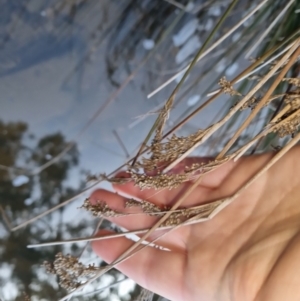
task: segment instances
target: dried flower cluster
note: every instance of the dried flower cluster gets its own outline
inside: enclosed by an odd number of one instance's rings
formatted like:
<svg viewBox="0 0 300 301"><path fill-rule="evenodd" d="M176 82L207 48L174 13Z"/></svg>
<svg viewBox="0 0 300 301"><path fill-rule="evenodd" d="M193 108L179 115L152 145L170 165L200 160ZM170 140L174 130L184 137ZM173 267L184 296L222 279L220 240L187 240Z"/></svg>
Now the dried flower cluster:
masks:
<svg viewBox="0 0 300 301"><path fill-rule="evenodd" d="M176 212L172 212L168 219L163 223L162 222L161 227L166 226L175 226L179 225L189 219L193 217L198 216L198 218L208 217L213 210L220 205L221 201L217 202L215 202L198 206L190 208L178 209L174 211Z"/></svg>
<svg viewBox="0 0 300 301"><path fill-rule="evenodd" d="M182 208L174 210L166 221L160 225L160 227L169 226L176 226L182 223L188 219L197 215L201 214L200 217L207 217L216 207L220 205L220 201L189 208ZM130 199L126 201L125 206L126 208L137 207L141 208L144 213L150 216L156 216L161 217L170 211L170 207L164 206L162 208L152 203L145 200L138 201L134 199ZM81 207L93 213L94 216L105 216L106 212L111 212L108 217L115 216L113 217L118 217L126 215L131 215L131 213L126 213L122 214L117 212L112 209L104 202L98 202L105 205L103 206L91 205L88 200L85 200L85 204Z"/></svg>
<svg viewBox="0 0 300 301"><path fill-rule="evenodd" d="M142 162L138 162L136 166L144 168L147 171L157 170L157 174L152 176L144 174L138 173L138 171L133 171L133 169L128 170L134 183L142 189L146 189L153 188L155 189L166 188L172 189L177 187L184 182L188 180L188 176L185 174L163 174L158 171L160 164L174 161L196 144L204 135L204 130L200 130L186 137L179 137L174 134L172 137L168 138L166 142L160 142L155 138L152 142L151 149L150 147L151 157L149 158L142 158Z"/></svg>
<svg viewBox="0 0 300 301"><path fill-rule="evenodd" d="M89 202L89 199L85 199L84 204L79 208L82 208L92 213L94 215L92 216L101 217L118 217L126 215L128 215L128 213L122 213L115 210L109 207L106 202L102 201L99 201L94 205ZM154 204L150 202L144 201L138 201L134 199L128 199L125 204L125 208L136 207L140 207L144 213L151 215L155 215L160 212L167 208L162 209Z"/></svg>
<svg viewBox="0 0 300 301"><path fill-rule="evenodd" d="M294 85L298 87L300 87L300 78L284 78L283 81L285 81L289 83L290 84Z"/></svg>
<svg viewBox="0 0 300 301"><path fill-rule="evenodd" d="M150 158L142 158L142 162L138 165L148 171L159 169L158 168L158 164L165 162L171 162L178 158L192 147L197 142L202 138L204 134L204 130L198 130L197 132L186 137L179 137L174 134L169 138L168 138L166 142L157 142L153 141L151 147L151 154L152 154Z"/></svg>
<svg viewBox="0 0 300 301"><path fill-rule="evenodd" d="M179 185L188 180L188 175L186 174L162 174L158 172L158 174L154 176L150 176L145 174L141 174L133 171L129 171L130 175L131 173L131 178L134 182L136 186L138 186L141 190L153 188L156 189L169 188L167 189L177 188Z"/></svg>
<svg viewBox="0 0 300 301"><path fill-rule="evenodd" d="M298 91L294 91L287 94L285 99L284 102L290 107L290 111L294 111L300 108L300 88Z"/></svg>
<svg viewBox="0 0 300 301"><path fill-rule="evenodd" d="M64 288L68 290L72 290L76 288L81 285L80 281L94 276L96 271L100 269L92 265L86 266L79 262L77 258L70 255L69 254L65 256L61 253L58 253L53 264L46 261L44 262L43 266L46 268L47 272L58 276L59 278L59 284Z"/></svg>
<svg viewBox="0 0 300 301"><path fill-rule="evenodd" d="M296 133L298 129L300 124L300 110L296 110L296 112L289 114L284 115L282 119L275 126L273 131L278 133L279 137L281 137L281 138L287 135L294 135L295 131Z"/></svg>
<svg viewBox="0 0 300 301"><path fill-rule="evenodd" d="M124 214L117 212L118 211L112 209L108 206L106 202L102 201L97 201L96 204L91 204L89 200L90 199L86 199L83 204L80 208L82 208L92 213L93 216L98 217L107 217L105 218L112 217L121 216Z"/></svg>
<svg viewBox="0 0 300 301"><path fill-rule="evenodd" d="M232 96L236 95L241 96L241 95L238 91L234 90L233 86L231 84L229 80L228 82L225 76L223 77L219 80L219 84L223 93L228 94Z"/></svg>
<svg viewBox="0 0 300 301"><path fill-rule="evenodd" d="M144 213L146 213L150 215L156 215L164 210L167 210L167 208L164 208L162 209L158 206L150 202L144 200L138 201L134 199L130 198L132 199L127 200L125 204L126 209L127 208L134 207L140 207Z"/></svg>
<svg viewBox="0 0 300 301"><path fill-rule="evenodd" d="M248 109L246 108L251 108L252 111L259 103L262 97L257 97L257 96L255 97L251 97L241 108L241 110ZM267 106L274 100L284 96L286 94L278 94L280 95L275 95L271 97L266 101L264 103L262 107L266 107Z"/></svg>
<svg viewBox="0 0 300 301"><path fill-rule="evenodd" d="M254 109L260 100L262 98L254 97L254 96L252 97L247 101L244 103L240 109L240 110L244 110L250 108L252 110Z"/></svg>
<svg viewBox="0 0 300 301"><path fill-rule="evenodd" d="M102 180L103 178L102 174L98 175L96 174L86 173L86 180L87 182L96 181Z"/></svg>
<svg viewBox="0 0 300 301"><path fill-rule="evenodd" d="M149 215L152 216L158 216L158 215L162 216L167 213L170 209L171 208L166 207L162 209L154 204L146 201L145 200L139 201L141 202L132 199L127 201L125 206L128 207L137 206L141 208L144 213ZM161 227L166 226L176 225L180 224L183 220L184 217L187 218L189 217L192 210L184 209L178 209L170 215L168 219L163 223L159 226Z"/></svg>
<svg viewBox="0 0 300 301"><path fill-rule="evenodd" d="M212 160L208 162L194 163L190 166L186 166L185 169L185 173L190 174L192 174L198 171L199 172L202 174L209 172L213 170L223 164L227 162L231 159L231 156L227 156L220 159L218 159Z"/></svg>
<svg viewBox="0 0 300 301"><path fill-rule="evenodd" d="M203 135L204 131L200 130L198 132L187 137L178 137L174 135L165 143L160 143L160 150L161 152L159 156L152 157L149 159L142 158L143 162L141 165L147 170L153 169L155 167L157 171L155 175L144 174L129 168L127 172L131 174L131 179L141 190L150 188L159 189L167 188L170 189L176 188L184 182L190 180L193 174L198 171L202 173L208 172L228 161L232 157L225 157L220 160L213 160L209 162L196 163L191 166L186 166L184 172L180 174L162 173L158 170L158 166L159 162L171 162L192 147Z"/></svg>
<svg viewBox="0 0 300 301"><path fill-rule="evenodd" d="M167 173L165 174L161 173L159 169L165 164L173 162L190 149L205 135L205 131L199 129L197 132L186 137L179 137L174 134L165 142L161 142L163 129L165 122L168 117L171 107L172 101L168 101L161 113L155 130L155 134L150 147L150 157L148 158L143 157L141 161L135 163L135 165L128 168L127 172L131 174L131 180L133 180L136 186L139 186L141 190L150 188L159 189L166 188L170 189L178 187L181 184L189 179L187 173L179 174L171 174ZM141 167L146 171L155 171L156 175L150 175L138 172Z"/></svg>
<svg viewBox="0 0 300 301"><path fill-rule="evenodd" d="M273 127L273 131L278 133L279 137L283 137L287 135L294 135L295 132L297 132L300 124L300 89L296 89L285 94L284 103L285 101L285 106L278 114L274 119L272 123ZM299 79L290 78L285 80L290 80L289 82L293 84L297 84Z"/></svg>

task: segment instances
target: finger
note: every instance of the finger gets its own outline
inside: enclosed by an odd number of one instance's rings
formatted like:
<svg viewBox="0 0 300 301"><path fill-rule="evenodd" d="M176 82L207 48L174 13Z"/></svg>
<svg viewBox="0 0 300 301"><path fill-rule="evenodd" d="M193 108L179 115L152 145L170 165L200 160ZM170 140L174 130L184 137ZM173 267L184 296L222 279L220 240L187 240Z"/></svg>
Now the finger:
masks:
<svg viewBox="0 0 300 301"><path fill-rule="evenodd" d="M134 207L126 208L125 204L128 200L127 198L115 193L110 192L103 189L98 189L92 193L89 199L91 204L95 204L99 201L105 201L108 206L115 211L120 213L129 214L125 216L113 217L106 218L116 224L130 231L131 230L149 229L157 222L160 217L151 216L144 213L140 207ZM188 230L185 226L184 228L178 229L169 234L163 236L162 239L157 239L156 244L172 250L185 248L184 242L186 237L188 236ZM169 230L159 230L151 234L149 238L150 242ZM132 213L138 213L136 214L130 214Z"/></svg>
<svg viewBox="0 0 300 301"><path fill-rule="evenodd" d="M131 176L128 172L122 171L115 175L116 178L126 178L129 180L126 182L121 184L115 183L113 183L113 187L117 192L130 196L130 197L135 196L135 197L140 199L141 200L148 200L152 197L158 193L161 193L162 189L145 189L143 190L131 180ZM152 176L154 175L150 175L147 172L148 176Z"/></svg>
<svg viewBox="0 0 300 301"><path fill-rule="evenodd" d="M124 184L114 184L113 188L120 193L137 197L141 199L148 200L156 204L171 205L176 202L176 201L189 186L191 182L186 182L181 185L177 188L170 189L161 189L157 190L153 189L148 189L142 190L131 181ZM202 178L199 188L194 191L198 204L202 202L198 196L202 196L212 189L214 189L218 187L232 170L240 162L239 160L237 164L231 161L222 165L215 170L211 172L205 174ZM177 174L184 172L185 167L197 163L204 163L214 160L211 158L190 157L185 159L170 171ZM130 178L130 174L125 172L121 172L116 175L116 177L123 177Z"/></svg>
<svg viewBox="0 0 300 301"><path fill-rule="evenodd" d="M124 185L116 185L113 187L124 187L118 191L127 195L131 195L135 198L145 199L157 205L166 205L170 206L174 205L179 198L184 195L184 192L191 186L190 182L185 183L176 189L168 190L167 189L160 191L154 195L146 195L147 191L142 191L131 182ZM190 235L191 227L185 226L169 232L156 242L158 244L172 250L186 250L186 243ZM214 200L211 195L212 189L200 186L199 186L184 200L180 207L184 207L188 208ZM138 219L136 220L128 218L121 218L115 221L118 224L128 229L136 229L137 225L140 229L147 228L154 225L153 219L149 224L146 219L142 220ZM150 235L152 239L164 233L160 231L157 231Z"/></svg>
<svg viewBox="0 0 300 301"><path fill-rule="evenodd" d="M143 200L149 201L157 205L163 205L168 206L172 205L172 201L177 199L182 193L186 188L186 183L184 183L178 187L170 190L168 189L147 189L141 190L139 186L135 185L134 181L130 181L124 184L114 185L113 184L113 188L119 193L129 196L137 198ZM118 177L122 176L125 174L123 173L115 175Z"/></svg>
<svg viewBox="0 0 300 301"><path fill-rule="evenodd" d="M165 251L150 247L146 247L128 259L116 266L116 268L135 281L142 286L154 292L173 300L178 297L178 288L183 283L184 257L183 253ZM96 241L92 242L92 247L95 253L105 261L111 263L133 245L135 243L125 238L115 238L115 239ZM99 235L111 234L111 231L101 231ZM169 287L174 287L174 289L170 291ZM169 295L165 294L168 290Z"/></svg>
<svg viewBox="0 0 300 301"><path fill-rule="evenodd" d="M116 217L112 217L106 218L109 220L125 228L130 230L141 229L147 228L153 225L157 220L157 218L143 213L140 207L136 206L130 207L126 207L126 203L129 199L118 194L102 189L98 189L93 192L90 197L89 200L91 204L95 204L99 201L104 201L110 208L119 213L128 214L128 215Z"/></svg>
<svg viewBox="0 0 300 301"><path fill-rule="evenodd" d="M113 187L117 192L130 196L133 196L142 200L146 200L158 205L172 206L190 185L188 183L190 182L184 182L183 184L176 188L169 189L165 188L159 189L147 189L141 190L139 186L135 185L134 181L129 181L124 184L114 184ZM178 174L183 173L186 165L184 162L181 162L170 171L168 173L174 174ZM117 178L130 178L130 174L124 171L116 175ZM208 159L203 159L201 162L205 161ZM199 160L196 162L200 162Z"/></svg>

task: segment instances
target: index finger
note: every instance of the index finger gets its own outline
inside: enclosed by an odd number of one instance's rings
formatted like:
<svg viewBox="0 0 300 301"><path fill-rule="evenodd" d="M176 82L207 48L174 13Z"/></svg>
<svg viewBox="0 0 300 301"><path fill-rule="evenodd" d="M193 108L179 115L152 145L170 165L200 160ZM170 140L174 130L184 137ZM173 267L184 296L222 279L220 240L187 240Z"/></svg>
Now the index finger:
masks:
<svg viewBox="0 0 300 301"><path fill-rule="evenodd" d="M156 204L167 205L173 205L187 188L192 184L189 180L176 188L168 189L155 189L153 188L141 190L132 180L124 184L113 184L113 188L119 193L136 197L142 200L147 200ZM193 195L198 196L196 202L194 201L190 202L186 200L185 205L189 205L200 204L205 200L208 193L219 186L230 172L238 163L234 163L233 161L229 161L203 176L202 180L198 188L194 191ZM186 166L190 166L196 163L205 163L213 160L213 158L189 157L180 162L170 173L178 174L183 173ZM130 174L126 172L122 172L115 175L118 177L130 178ZM200 197L204 195L204 198Z"/></svg>

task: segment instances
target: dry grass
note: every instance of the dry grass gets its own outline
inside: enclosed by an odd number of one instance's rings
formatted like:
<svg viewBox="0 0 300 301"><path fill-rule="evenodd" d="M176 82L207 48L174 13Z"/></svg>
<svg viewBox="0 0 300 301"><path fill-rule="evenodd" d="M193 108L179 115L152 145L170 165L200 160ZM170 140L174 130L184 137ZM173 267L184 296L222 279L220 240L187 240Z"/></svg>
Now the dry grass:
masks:
<svg viewBox="0 0 300 301"><path fill-rule="evenodd" d="M160 217L159 221L149 229L141 229L130 233L143 233L142 238L111 264L101 268L90 265L86 267L79 262L77 258L59 253L53 264L46 263L47 270L59 276L61 285L70 291L70 295L60 300L66 300L75 292L81 290L86 284L90 283L111 269L117 264L125 260L147 246L140 243L147 241L152 232L160 228L172 230L191 223L203 222L212 218L228 205L246 188L291 148L300 138L298 133L300 122L300 86L299 71L300 43L299 32L285 37L278 43L267 49L236 77L230 81L223 76L219 80L220 88L213 96L166 132L165 128L173 109L177 93L198 60L203 58L208 44L221 24L236 2L233 1L216 26L185 72L184 76L162 108L152 128L142 144L137 154L117 170L125 167L130 176L131 181L142 190L153 188L160 192L164 189L172 189L177 187L185 181L195 180L189 190L171 207L161 208L146 200L139 201L134 199L129 200L126 204L126 208L139 207L142 214ZM198 184L206 173L216 169L229 160L237 160L242 155L255 149L255 143L266 137L271 133L275 133L278 139L288 136L288 141L267 166L250 180L235 194L225 199L219 200L209 204L187 208L180 207L184 200ZM181 174L171 174L170 170L196 149L209 143L210 138L231 122L232 118L241 112L251 109L230 140L220 144L224 146L215 159L209 162L187 166ZM175 132L206 106L223 94L231 96L234 103L223 117L205 128L186 136L180 136ZM261 111L269 109L278 99L275 115L260 129L259 133L244 141L243 145L235 145L236 142L255 120ZM129 215L133 218L136 213L122 213L110 208L102 199L93 205L86 199L82 207L91 212L93 216L102 218L117 217ZM116 171L108 175L90 176L89 179L97 182L104 181L121 183L129 179L118 179L113 177ZM11 229L14 231L71 202L73 198L52 209ZM235 86L238 81L248 81L252 83L251 88L245 91ZM123 235L119 233L115 235L95 239L107 239ZM50 161L47 166L43 166L38 170L42 170L55 161ZM126 86L136 72L125 82ZM92 119L102 112L102 107ZM251 74L260 71L256 77ZM106 104L116 97L113 95ZM144 61L137 69L143 65Z"/></svg>
<svg viewBox="0 0 300 301"><path fill-rule="evenodd" d="M82 279L90 278L90 277L94 276L99 269L93 265L86 266L79 262L78 258L70 255L64 255L61 253L57 253L54 263L44 262L44 267L46 268L47 272L59 276L59 284L64 288L68 290L73 290L80 286Z"/></svg>

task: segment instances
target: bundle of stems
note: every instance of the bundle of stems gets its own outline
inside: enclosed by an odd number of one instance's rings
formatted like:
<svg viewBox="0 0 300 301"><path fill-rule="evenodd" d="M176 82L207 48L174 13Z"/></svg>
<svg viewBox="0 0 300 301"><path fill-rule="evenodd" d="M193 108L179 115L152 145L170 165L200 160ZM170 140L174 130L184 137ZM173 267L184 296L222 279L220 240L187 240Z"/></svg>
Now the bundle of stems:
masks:
<svg viewBox="0 0 300 301"><path fill-rule="evenodd" d="M292 147L299 142L300 106L300 82L299 78L300 66L300 29L293 23L297 2L291 0L282 13L272 17L269 27L261 33L254 24L271 19L271 11L278 11L279 1L273 2L265 0L251 8L245 16L224 35L220 36L219 32L238 1L234 0L229 5L191 62L181 71L182 77L169 97L160 108L156 119L137 152L122 166L107 175L94 176L95 183L85 189L82 193L35 217L10 229L15 231L64 206L102 181L121 183L131 181L141 189L156 189L158 195L163 190L176 188L184 182L193 180L193 184L172 207L159 207L146 200L131 199L125 204L128 208L139 206L143 214L159 217L158 221L150 228L99 237L90 237L32 245L28 247L39 247L51 245L113 238L131 234L138 234L140 238L130 248L111 263L104 267L97 267L90 265L86 267L71 256L59 254L53 264L47 263L49 271L58 274L64 269L62 283L70 290L70 294L60 300L66 300L117 265L131 257L143 249L151 246L165 234L189 224L203 222L213 218L236 199L238 195L274 164ZM231 80L222 74L218 80L219 88L213 92L213 87L209 87L202 95L210 93L210 97L198 107L194 107L184 113L172 128L166 129L173 109L184 96L203 78L203 74L190 84L186 85L187 79L198 62L214 52L219 45L228 37L251 17L253 18L251 37L244 45L247 49L246 57L257 55L248 66ZM265 150L275 141L281 148L269 163L231 196L205 204L187 208L181 206L186 198L195 188L207 173L217 169L230 160L238 160L242 155L253 153L259 150ZM206 107L219 97L226 94L228 98L226 109L222 106L221 116L205 128L198 129L189 135L183 136L178 134L179 130ZM217 144L219 150L215 158L203 163L186 166L182 173L176 174L169 171L196 150L209 148ZM93 216L104 219L129 215L134 219L137 213L123 213L115 210L102 200L93 205L86 199L81 207L91 212ZM113 175L124 167L128 173L130 178L117 178ZM177 74L149 95L152 96L178 76ZM252 129L261 116L265 116L259 128ZM160 234L155 240L148 239L155 230ZM185 91L178 97L181 87L185 84ZM74 275L86 277L81 282ZM232 131L229 139L224 133ZM234 45L229 44L228 50L232 51ZM286 20L290 20L287 27L283 25ZM76 268L69 263L75 263Z"/></svg>

